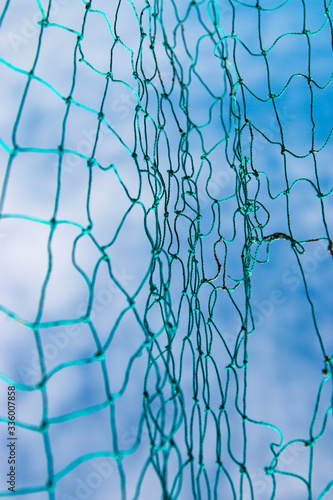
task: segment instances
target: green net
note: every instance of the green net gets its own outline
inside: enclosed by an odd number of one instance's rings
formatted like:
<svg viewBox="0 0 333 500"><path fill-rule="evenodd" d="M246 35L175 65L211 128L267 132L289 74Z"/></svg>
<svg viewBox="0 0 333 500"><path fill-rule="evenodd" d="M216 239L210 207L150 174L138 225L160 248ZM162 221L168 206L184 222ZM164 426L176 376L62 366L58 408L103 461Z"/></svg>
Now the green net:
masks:
<svg viewBox="0 0 333 500"><path fill-rule="evenodd" d="M36 407L37 422L19 413L17 424L23 454L15 494L3 486L0 495L55 499L89 498L153 499L324 499L332 496L332 452L328 444L332 436L332 343L329 288L333 250L328 213L332 208L331 154L332 150L332 24L329 1L207 0L180 3L173 0L101 2L29 1L23 6L14 0L2 2L1 27L1 71L10 88L2 86L4 120L1 124L1 243L4 280L26 279L36 287L28 297L24 287L1 297L2 322L18 354L1 371L2 384L16 385L19 400ZM70 389L72 379L80 396L55 413L53 399ZM98 461L106 458L113 464L112 482L99 489ZM279 410L279 396L287 386L291 372L296 385L284 409ZM35 460L42 474L33 473L29 458L35 445L39 451ZM8 255L19 270L5 269ZM67 281L59 280L62 258ZM303 393L309 394L310 405L303 409ZM1 423L7 429L7 415L2 411ZM90 463L96 467L87 484ZM29 355L32 342L35 347L35 360ZM74 446L75 428L81 443ZM75 476L76 494L69 481ZM38 261L29 265L32 253ZM95 427L103 433L95 439ZM89 450L80 445L92 441Z"/></svg>

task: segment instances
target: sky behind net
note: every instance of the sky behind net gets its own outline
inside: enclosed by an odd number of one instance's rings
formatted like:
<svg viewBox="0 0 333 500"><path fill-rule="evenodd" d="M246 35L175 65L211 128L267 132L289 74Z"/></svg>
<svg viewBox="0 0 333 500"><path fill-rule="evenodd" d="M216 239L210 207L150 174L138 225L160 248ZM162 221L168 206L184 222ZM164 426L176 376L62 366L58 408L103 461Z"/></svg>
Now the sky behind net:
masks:
<svg viewBox="0 0 333 500"><path fill-rule="evenodd" d="M329 1L284 1L134 1L104 2L11 0L1 3L0 56L1 69L0 168L0 221L1 409L1 437L5 441L7 384L15 384L18 394L18 496L39 500L102 499L233 499L329 499L332 494L332 324L332 171L332 26ZM2 476L0 497L9 494Z"/></svg>

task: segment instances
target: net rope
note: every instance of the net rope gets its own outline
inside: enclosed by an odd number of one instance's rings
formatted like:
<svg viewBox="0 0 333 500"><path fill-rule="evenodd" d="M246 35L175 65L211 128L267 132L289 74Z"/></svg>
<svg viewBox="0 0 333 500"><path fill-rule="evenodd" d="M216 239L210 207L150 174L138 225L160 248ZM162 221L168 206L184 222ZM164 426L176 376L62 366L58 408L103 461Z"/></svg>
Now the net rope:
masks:
<svg viewBox="0 0 333 500"><path fill-rule="evenodd" d="M0 57L1 66L27 79L9 143L0 138L0 143L7 156L0 201L1 223L10 218L48 226L48 267L41 290L37 315L31 322L4 305L0 306L2 313L29 330L34 336L38 352L41 376L38 384L23 384L1 372L1 380L16 386L18 391L40 391L43 403L43 415L39 426L28 424L21 417L17 426L43 437L49 477L45 484L19 488L14 495L33 495L46 491L50 500L56 500L58 483L80 465L100 457L112 457L117 463L122 500L129 498L127 489L126 458L138 452L145 428L149 439L149 450L132 497L138 500L147 472L153 470L161 486L156 498L170 499L185 498L185 492L195 499L230 498L234 499L277 498L281 476L287 476L302 484L307 498L331 498L333 481L322 485L319 495L313 496L313 471L316 450L332 420L332 353L328 351L321 331L302 258L308 249L321 242L331 259L333 248L327 216L333 188L322 181L324 174L317 160L331 146L333 129L318 139L315 102L318 94L326 96L332 85L332 75L324 82L317 82L313 69L312 47L322 32L332 41L331 1L318 1L315 8L321 12L321 25L314 31L309 30L308 5L305 0L298 1L299 31L283 33L268 46L263 40L263 27L267 17L284 10L293 1L275 2L230 0L224 3L208 0L186 2L186 8L173 0L118 1L113 16L98 8L94 0L83 2L81 31L76 30L52 21L52 0L45 4L37 0L40 12L37 51L29 72ZM307 415L308 435L285 440L282 431L272 423L258 420L247 410L248 395L249 345L256 333L251 294L253 280L260 264L267 266L272 250L280 245L293 254L302 276L306 306L310 308L313 325L313 343L319 346L318 368L321 378L312 415ZM17 159L31 152L41 155L57 155L57 185L51 220L6 211L6 195ZM61 225L71 225L79 230L72 252L72 265L84 280L89 290L89 300L85 313L80 317L43 321L43 311L53 269L53 240ZM48 383L58 373L68 367L97 363L103 373L105 400L99 404L56 417L49 417ZM59 471L55 471L50 428L105 410L109 411L112 441L99 451L81 456ZM63 118L60 143L51 148L21 146L17 134L33 81L48 88L66 108ZM144 234L151 247L150 263L135 293L129 292L117 277L113 267L112 250L126 226L126 220L136 207L142 212ZM93 176L96 169L114 172L120 190L130 203L113 237L107 244L101 244L94 232L94 222L90 209ZM66 96L38 75L38 61L45 34L49 30L67 30L75 39L71 91ZM41 337L48 328L87 324L95 345L95 356L60 364L48 371ZM84 159L88 176L86 205L87 225L59 218L64 161L68 154ZM135 384L131 377L133 365L144 353L148 362L142 386L142 406L135 443L128 449L119 442L117 407L130 384ZM285 119L280 103L297 78L307 87L311 136L308 151L295 150L286 130ZM128 303L112 324L106 341L102 340L92 317L96 280L101 266L105 266L109 278ZM141 344L131 357L120 390L113 392L107 359L119 326L126 315L134 315ZM307 43L307 72L292 74L279 90L271 74L271 55L282 40L292 44L296 38ZM312 239L297 240L290 200L300 184L307 185L320 205L321 225ZM248 462L248 440L253 428L274 431L276 438L270 444L271 459L263 470L270 480L270 492L261 498L257 492ZM135 96L131 144L107 118L106 101L116 85L121 85ZM75 106L96 117L96 132L90 156L67 147L66 140L70 112ZM88 21L93 15L104 20L110 33L109 68L105 73L86 53L85 36ZM98 110L91 108L75 99L78 65L84 65L106 83ZM124 153L138 183L136 192L123 181L123 164L99 162L97 152L102 129L107 130ZM280 469L280 456L297 443L306 449L308 466L305 474ZM134 49L123 42L119 25L124 4L133 10L140 34L138 46ZM89 238L100 254L91 277L87 276L77 261L75 252L82 238ZM240 70L239 61L245 54L250 64L263 63L262 92L257 94ZM257 26L251 26L251 35L257 48L248 47L237 27L240 9L256 14ZM230 343L218 313L222 299L233 308L239 325ZM283 183L274 182L275 174L269 166L265 169L258 143L280 154ZM114 60L120 46L131 59L131 76L123 81ZM225 196L214 194L213 183L222 167L231 181L232 191ZM290 175L290 163L295 160L312 162L312 179ZM274 122L273 133L262 128L255 114L255 107L263 104ZM270 213L282 198L284 205L283 224L271 230ZM218 61L219 75L205 69L203 47ZM3 30L11 8L15 8L15 0L7 0L1 14L0 25ZM330 397L324 412L319 415L322 393L330 385ZM207 445L214 455L214 464L207 465ZM217 344L229 362L221 364ZM146 296L145 306L141 311L137 299ZM160 317L161 327L156 328L152 315ZM211 104L204 109L201 101L202 94ZM215 443L208 439L210 429L214 429ZM150 70L146 70L147 53L151 61ZM1 491L0 497L10 496L9 491ZM1 421L5 425L9 420L2 414ZM211 394L212 383L219 391ZM185 358L192 360L185 370Z"/></svg>

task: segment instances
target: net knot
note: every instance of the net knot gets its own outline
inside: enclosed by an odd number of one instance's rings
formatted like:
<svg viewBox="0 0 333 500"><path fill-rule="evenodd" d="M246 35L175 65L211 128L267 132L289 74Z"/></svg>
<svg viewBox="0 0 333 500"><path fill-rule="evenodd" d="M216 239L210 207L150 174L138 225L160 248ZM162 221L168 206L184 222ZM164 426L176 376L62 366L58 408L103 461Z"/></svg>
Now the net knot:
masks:
<svg viewBox="0 0 333 500"><path fill-rule="evenodd" d="M104 354L103 351L97 351L94 357L96 361L104 361L106 358L105 352Z"/></svg>
<svg viewBox="0 0 333 500"><path fill-rule="evenodd" d="M255 207L255 203L252 201L247 201L243 209L245 213L252 213L256 211Z"/></svg>
<svg viewBox="0 0 333 500"><path fill-rule="evenodd" d="M47 491L54 492L56 488L56 484L54 480L49 480L46 485L46 487Z"/></svg>
<svg viewBox="0 0 333 500"><path fill-rule="evenodd" d="M180 389L177 381L172 379L171 380L170 382L173 388L173 391L175 395L179 395L180 393Z"/></svg>
<svg viewBox="0 0 333 500"><path fill-rule="evenodd" d="M130 308L134 308L135 304L135 300L133 298L129 297L128 296L127 300L130 307Z"/></svg>
<svg viewBox="0 0 333 500"><path fill-rule="evenodd" d="M43 421L40 426L40 432L42 433L46 433L48 431L49 427L49 423L47 421Z"/></svg>
<svg viewBox="0 0 333 500"><path fill-rule="evenodd" d="M43 27L48 27L49 23L49 21L45 18L44 18L38 22L39 25Z"/></svg>
<svg viewBox="0 0 333 500"><path fill-rule="evenodd" d="M43 377L39 383L37 384L36 385L36 389L39 390L44 391L47 380L47 377Z"/></svg>
<svg viewBox="0 0 333 500"><path fill-rule="evenodd" d="M85 235L90 233L92 229L92 227L93 226L89 225L87 227L82 230L82 235Z"/></svg>
<svg viewBox="0 0 333 500"><path fill-rule="evenodd" d="M92 167L96 164L96 160L93 158L89 158L87 161L87 165L90 169Z"/></svg>

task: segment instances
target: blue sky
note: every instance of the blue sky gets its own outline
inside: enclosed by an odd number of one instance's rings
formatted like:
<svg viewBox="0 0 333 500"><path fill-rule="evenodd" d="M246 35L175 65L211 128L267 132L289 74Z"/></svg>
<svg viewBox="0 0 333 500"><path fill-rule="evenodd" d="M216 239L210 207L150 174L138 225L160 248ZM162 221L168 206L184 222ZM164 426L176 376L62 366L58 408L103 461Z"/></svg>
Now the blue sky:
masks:
<svg viewBox="0 0 333 500"><path fill-rule="evenodd" d="M93 0L76 60L75 84L67 120L57 216L58 224L52 240L52 269L44 300L40 333L47 372L52 374L47 383L49 428L55 475L86 453L102 454L75 467L57 483L54 500L87 498L123 500L116 460L105 453L114 450L109 408L103 407L106 391L100 361L73 365L78 360L94 358L97 340L107 347L105 361L111 393L117 394L115 415L119 450L134 450L123 460L128 498L134 498L136 484L150 451L147 426L140 427L144 386L154 396L157 380L153 368L147 373L148 353L144 346L146 326L157 335L157 345L163 350L174 333L172 348L176 376L181 378L180 386L188 420L193 409L193 380L198 384L200 415L203 419L208 377L211 409L202 449L207 477L213 499L216 474L216 429L213 414L221 403L221 390L212 361L193 374L193 358L189 343L182 340L191 332L195 363L200 345L205 356L210 348L222 383L230 425L230 450L227 445L229 429L221 417L222 461L235 487L234 494L226 475L221 476L216 498L251 499L247 480L241 498L239 464L243 459L244 440L241 419L235 408L238 383L241 408L244 369L228 369L239 338L245 299L241 256L244 244L244 195L236 187L244 165L248 167L249 220L264 225L261 244L253 243L250 255L258 257L251 276L251 300L255 329L248 338L247 403L247 432L247 465L255 500L272 498L272 480L263 470L273 461L271 442L279 451L276 499L319 499L331 479L332 412L328 417L323 436L315 443L311 495L300 478L307 479L311 450L305 447L325 366L318 335L322 338L327 355L332 356L332 258L328 250L327 232L332 231L332 138L331 31L323 4L304 0L261 2L261 44L256 1L200 1L186 13L189 3L177 4L177 14L170 0L164 2L157 18L154 50L164 88L157 74L143 92L133 74L140 44L139 15L145 33L138 72L141 79L153 77L155 64L150 47L149 12L143 1L121 1L115 30L116 3L107 6L100 0ZM40 362L32 329L49 263L47 248L57 189L58 153L66 107L73 80L73 55L86 7L83 1L53 0L49 26L44 29L38 60L17 129L16 140L20 148L28 148L14 159L3 202L0 232L1 409L5 418L7 380L31 387L40 381ZM29 0L22 5L10 0L0 31L0 183L4 184L9 155L13 147L13 130L26 82L37 51L42 13L49 2ZM18 489L44 485L47 480L47 460L40 432L19 428ZM153 210L154 196L159 197L158 222L165 241L151 280L157 288L169 282L170 299L160 303L150 296L149 272L151 264L151 240L159 239ZM18 421L38 428L42 419L43 403L40 391L17 391ZM194 240L194 227L204 235L195 249L200 278L215 278L227 247L226 286L238 288L228 294L223 288L223 272L198 292L200 311L193 311L195 282L189 243ZM288 238L269 239L275 233L289 235L286 201L286 171L289 181L290 226L295 241L319 240L303 244L305 252L299 255L308 288L307 297L301 271ZM325 381L313 433L318 435L332 401L331 375ZM151 500L162 497L159 479L150 465L139 498ZM199 471L199 412L193 412L194 474ZM102 405L97 412L63 423L61 416L96 405ZM185 468L181 499L192 499L190 467ZM169 49L164 48L160 19L174 54L177 73L174 83ZM173 437L185 462L184 421ZM176 409L171 399L166 407L165 428L170 433ZM214 44L202 24L213 30L213 6L220 15ZM191 129L180 153L181 130L187 131L186 112L198 129ZM169 481L175 478L180 466L173 450L169 464ZM262 50L266 53L277 114L269 97L267 70ZM146 164L144 154L158 162L158 178ZM45 492L28 494L21 498L46 500L52 497ZM93 290L89 321L67 324L84 316ZM112 45L112 81L104 95ZM98 142L95 147L99 109L105 98ZM199 481L202 500L209 498L203 475ZM159 109L156 96L173 90ZM307 82L310 43L312 92ZM136 105L148 110L146 118L141 110L134 129ZM191 278L187 296L183 297L183 278ZM90 184L87 161L95 150ZM179 158L183 163L168 185L168 170L180 167ZM197 209L195 189L200 206L200 226L194 220ZM155 124L165 124L157 143ZM168 382L163 388L165 400L172 396ZM185 267L176 258L170 267L170 254L178 253ZM158 396L152 402L152 412L159 413ZM160 356L156 362L163 375L166 368ZM207 323L214 303L214 327ZM281 155L281 123L286 153ZM311 153L314 122L315 163ZM234 140L239 139L239 125L244 127L237 150ZM100 261L102 246L110 261ZM315 192L319 180L323 205ZM135 297L135 308L129 308L127 298ZM170 226L164 226L164 213L167 209ZM137 164L131 156L137 141ZM221 67L221 48L225 53L225 67ZM182 97L179 77L187 88ZM238 80L243 80L244 100ZM92 222L91 232L81 233ZM231 109L240 119L230 118ZM1 441L7 436L2 425ZM174 208L183 212L175 218ZM1 476L1 492L6 488Z"/></svg>

